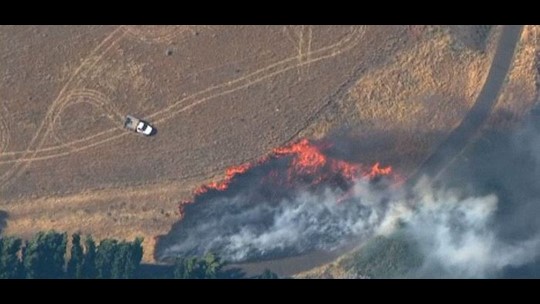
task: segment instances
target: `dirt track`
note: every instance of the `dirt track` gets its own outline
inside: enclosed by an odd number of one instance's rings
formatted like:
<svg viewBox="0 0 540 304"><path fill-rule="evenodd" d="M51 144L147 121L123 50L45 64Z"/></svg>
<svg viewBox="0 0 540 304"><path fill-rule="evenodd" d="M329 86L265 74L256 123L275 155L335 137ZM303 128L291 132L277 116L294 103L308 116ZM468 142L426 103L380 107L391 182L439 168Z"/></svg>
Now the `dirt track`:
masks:
<svg viewBox="0 0 540 304"><path fill-rule="evenodd" d="M445 141L427 159L417 170L418 174L438 174L444 167L448 166L479 130L489 116L490 111L497 101L505 78L507 77L522 30L524 26L505 26L499 39L494 57L490 67L488 75L474 105L463 119L460 125L452 131ZM252 275L260 273L265 269L269 269L278 274L286 277L315 268L330 262L349 251L353 250L355 246L347 246L337 252L318 252L296 257L264 262L238 265L245 273ZM413 184L418 176L412 176L409 182Z"/></svg>
<svg viewBox="0 0 540 304"><path fill-rule="evenodd" d="M423 173L434 177L441 173L475 136L486 121L498 99L504 81L508 73L524 26L516 25L504 27L486 80L479 95L478 96L474 105L463 119L459 126L455 128L440 146L426 160L417 170L415 174L410 179L413 184Z"/></svg>
<svg viewBox="0 0 540 304"><path fill-rule="evenodd" d="M353 87L370 81L372 71L378 73L394 63L396 55L404 58L424 41L435 41L450 54L451 63L460 62L474 75L470 91L473 97L479 89L475 85L485 72L472 60L488 58L466 48L462 53L450 50L448 36L437 27L428 27L422 31L402 26L119 26L1 26L0 41L10 41L0 45L0 61L4 68L0 72L0 209L8 212L5 233L27 236L38 230L53 228L70 231L80 230L101 237L133 238L136 234L145 236L145 260L152 257L153 236L166 232L176 219L177 202L187 197L192 189L206 180L219 177L223 169L258 157L298 136L317 133L311 128L328 119L338 126L343 121L359 121L368 136L375 137L379 112L369 112L371 121L361 117L342 119L355 111L345 108L347 113L334 113L334 108L350 97ZM122 130L122 118L127 113L148 119L158 128L158 135L152 138L144 138ZM421 147L414 143L385 150L384 161L391 161L398 168L409 158L396 150L418 151L417 155L426 155L432 146ZM457 103L446 106L456 110L454 120L460 120L475 100L466 96ZM358 161L372 162L378 155L367 146L358 148ZM400 88L400 83L387 83L376 80L370 90L385 91L387 87ZM428 59L439 55L426 45ZM380 108L385 109L384 100L392 100L392 96L382 96ZM427 73L418 84L431 80ZM421 124L427 135L434 130ZM411 105L404 103L399 107L414 109ZM444 131L450 124L437 126ZM380 103L369 100L373 108ZM382 131L398 138L399 134ZM429 109L436 112L448 109Z"/></svg>
<svg viewBox="0 0 540 304"><path fill-rule="evenodd" d="M208 144L209 137L214 137L214 141L222 139L211 134L204 136L200 133L205 130L198 127L185 130L182 126L198 105L224 96L231 95L243 89L254 86L277 75L298 69L334 57L356 45L363 30L355 27L342 40L313 51L305 58L301 55L285 58L261 68L254 64L256 69L239 77L231 77L231 80L210 86L181 98L166 103L156 111L144 111L143 116L159 128L163 126L160 136L153 140L135 138L120 128L123 114L137 112L137 106L129 113L130 104L122 105L98 90L78 87L90 87L94 79L91 75L108 54L132 32L128 29L121 27L114 30L73 73L49 107L44 118L24 151L5 151L0 157L0 165L12 166L5 171L0 180L4 189L11 185L10 190L15 190L12 184L31 163L70 156L91 148L107 145L115 145L113 153L122 157L116 144L138 146L141 151L151 147L152 154L162 156L160 151L154 151L155 147L160 147L164 140L186 136L184 143L189 143L193 137L198 135ZM139 159L137 168L124 168L126 177L147 181L147 174L140 174L141 164L153 162L146 160L153 155L145 153L144 157L131 156ZM203 115L212 116L217 109L210 106L198 111L211 113L200 113L195 119L200 120L193 125L205 124L207 120ZM229 114L234 116L232 123L237 124L238 120L249 120L259 126L260 122L250 117L244 118L234 108ZM87 114L102 110L106 115L100 120L87 122ZM152 107L162 100L156 98L148 101ZM199 167L197 171L187 175L180 173L185 177L195 174L201 174ZM80 110L68 112L68 109L76 107ZM74 173L75 166L69 166L70 171ZM88 186L90 176L86 176L86 186ZM316 111L316 107L310 106L304 109L312 109ZM172 174L178 176L178 172L187 170L178 170ZM66 112L74 115L67 118ZM295 125L288 123L289 129ZM274 112L280 111L278 105ZM289 139L283 136L281 141ZM302 111L308 115L310 111ZM227 98L221 102L227 103ZM296 128L303 127L301 123ZM93 168L98 164L92 163ZM266 111L273 110L266 107ZM165 123L172 124L172 128ZM170 148L165 152L172 152Z"/></svg>
<svg viewBox="0 0 540 304"><path fill-rule="evenodd" d="M35 227L90 231L100 236L126 237L135 234L124 227L139 220L150 226L161 225L164 232L175 219L162 214L175 214L176 204L196 185L187 180L205 181L228 166L253 159L290 140L308 124L369 57L371 65L382 64L391 53L382 55L361 46L360 41L370 41L376 45L385 43L378 36L398 37L402 28L366 28L362 26L222 27L82 27L66 28L52 27L3 27L0 34L3 40L15 39L17 43L3 45L2 57L10 68L3 71L2 102L0 172L1 207L10 213L7 233L29 234ZM85 217L97 226L76 227L77 212L57 214L55 202L79 195L92 207L96 201L108 201L103 197L111 188L126 192L135 187L144 188L153 193L163 184L176 183L177 200L156 198L156 202L131 202L111 196L107 213L91 207ZM122 130L122 116L128 113L145 118L158 128L158 137L144 138ZM157 205L152 212L151 222L137 216L120 225L118 220L125 214L144 214L141 208L152 203ZM143 233L148 239L157 234L155 228ZM34 205L33 216L22 210ZM55 45L53 58L46 50ZM22 65L31 69L16 69Z"/></svg>

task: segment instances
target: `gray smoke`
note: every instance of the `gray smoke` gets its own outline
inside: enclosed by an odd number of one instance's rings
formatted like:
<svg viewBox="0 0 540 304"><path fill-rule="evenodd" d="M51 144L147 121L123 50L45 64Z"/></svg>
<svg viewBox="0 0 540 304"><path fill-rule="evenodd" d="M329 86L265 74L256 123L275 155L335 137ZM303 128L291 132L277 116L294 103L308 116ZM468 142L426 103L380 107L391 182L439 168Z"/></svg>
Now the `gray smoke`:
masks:
<svg viewBox="0 0 540 304"><path fill-rule="evenodd" d="M257 259L265 259L300 254L314 250L334 250L352 238L365 238L371 236L385 216L388 206L385 202L390 192L381 190L375 192L368 181L359 181L353 188L356 192L365 194L360 197L356 195L340 203L336 203L344 194L342 190L328 188L314 193L305 190L296 192L289 198L283 198L276 202L269 200L252 201L251 194L240 194L232 198L218 198L185 207L186 216L161 243L167 244L157 257L161 259L172 256L185 255L199 255L209 251L217 252L228 261L239 262Z"/></svg>
<svg viewBox="0 0 540 304"><path fill-rule="evenodd" d="M536 269L540 252L540 221L536 221L539 214L540 188L538 184L540 177L539 163L540 157L540 128L531 118L517 133L489 132L466 152L441 179L439 185L433 186L429 177L423 179L410 190L390 188L384 180L374 183L359 179L348 192L348 199L341 201L345 191L331 186L316 191L304 189L283 196L259 195L262 188L251 185L224 197L218 196L186 207L185 218L172 228L170 233L159 240L156 252L158 260L186 255L199 255L212 250L231 262L240 262L303 254L315 250L335 250L352 241L360 244L377 235L387 235L400 231L411 237L423 257L422 265L410 275L416 277L486 278L505 276L538 276Z"/></svg>
<svg viewBox="0 0 540 304"><path fill-rule="evenodd" d="M416 199L417 207L413 210L407 210L395 216L401 223L401 229L413 239L424 258L423 266L415 272L414 276L433 278L485 278L498 277L508 267L514 267L530 263L538 257L540 246L540 240L538 232L526 239L518 240L506 240L498 234L497 212L500 204L497 196L493 194L482 196L464 196L456 190L436 190L420 187L415 190L420 195Z"/></svg>

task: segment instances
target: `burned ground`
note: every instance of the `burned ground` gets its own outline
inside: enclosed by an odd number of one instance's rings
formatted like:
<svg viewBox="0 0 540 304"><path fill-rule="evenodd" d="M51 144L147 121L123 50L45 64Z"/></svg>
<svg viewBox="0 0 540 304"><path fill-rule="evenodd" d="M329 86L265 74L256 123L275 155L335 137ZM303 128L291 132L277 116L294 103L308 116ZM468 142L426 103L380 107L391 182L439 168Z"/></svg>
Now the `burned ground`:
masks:
<svg viewBox="0 0 540 304"><path fill-rule="evenodd" d="M0 126L0 208L9 213L4 233L28 236L39 230L52 228L91 233L97 237L131 238L137 234L145 237L145 260L152 260L154 236L165 233L178 218L177 202L189 198L193 189L203 182L219 178L225 168L259 158L275 148L302 136L319 137L345 125L357 131L354 157L360 162L387 161L399 170L410 172L456 127L472 106L486 76L500 30L498 26L460 32L460 28L388 26L71 26L1 26L0 39L8 42L0 46ZM510 85L526 87L517 99L505 93L503 108L520 116L535 98L534 69L530 69L535 46L536 27L526 27L517 55L520 60L513 65ZM139 116L156 125L160 133L147 139L122 129L122 119L127 113Z"/></svg>

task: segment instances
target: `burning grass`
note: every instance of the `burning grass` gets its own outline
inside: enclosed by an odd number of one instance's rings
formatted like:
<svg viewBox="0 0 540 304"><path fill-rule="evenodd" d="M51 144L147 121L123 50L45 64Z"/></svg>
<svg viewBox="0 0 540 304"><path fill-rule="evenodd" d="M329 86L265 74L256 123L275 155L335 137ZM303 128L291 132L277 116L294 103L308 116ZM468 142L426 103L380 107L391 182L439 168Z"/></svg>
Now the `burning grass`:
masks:
<svg viewBox="0 0 540 304"><path fill-rule="evenodd" d="M158 237L156 248L156 260L163 260L186 255L201 255L209 251L216 252L227 260L237 262L288 256L306 253L316 249L332 250L348 239L367 232L362 225L356 225L359 218L370 217L372 210L353 199L359 195L355 185L361 183L367 187L372 184L378 184L384 177L384 185L394 185L403 182L398 174L394 173L391 166L385 166L377 162L370 166L329 156L334 144L325 140L317 141L302 139L292 144L274 149L271 154L256 161L228 168L222 180L203 185L195 190L193 200L183 202L180 206L182 218L167 235Z"/></svg>
<svg viewBox="0 0 540 304"><path fill-rule="evenodd" d="M263 157L256 161L226 168L224 178L220 181L214 181L199 187L194 191L194 198L193 202L203 200L204 194L226 192L230 186L245 175L257 175L261 185L268 184L275 187L283 187L291 189L298 187L313 187L320 184L330 184L337 185L343 188L348 188L355 179L362 179L375 180L383 176L388 176L397 182L401 182L401 176L394 174L391 166L383 166L378 162L368 166L330 157L325 152L334 146L324 141L310 141L305 138L286 146L275 148L269 156Z"/></svg>

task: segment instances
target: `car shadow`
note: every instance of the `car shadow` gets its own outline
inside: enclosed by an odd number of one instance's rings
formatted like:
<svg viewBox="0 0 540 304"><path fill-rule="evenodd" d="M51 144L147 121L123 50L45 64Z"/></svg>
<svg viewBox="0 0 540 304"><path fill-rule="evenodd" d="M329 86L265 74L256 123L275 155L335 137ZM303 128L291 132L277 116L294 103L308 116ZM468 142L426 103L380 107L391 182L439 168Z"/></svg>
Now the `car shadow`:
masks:
<svg viewBox="0 0 540 304"><path fill-rule="evenodd" d="M148 135L151 136L155 136L158 132L157 127L156 129L153 125L152 128L152 132Z"/></svg>

